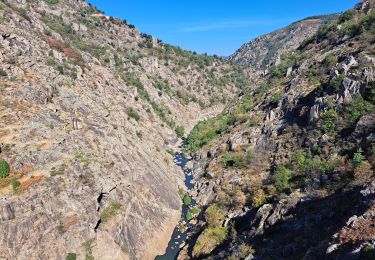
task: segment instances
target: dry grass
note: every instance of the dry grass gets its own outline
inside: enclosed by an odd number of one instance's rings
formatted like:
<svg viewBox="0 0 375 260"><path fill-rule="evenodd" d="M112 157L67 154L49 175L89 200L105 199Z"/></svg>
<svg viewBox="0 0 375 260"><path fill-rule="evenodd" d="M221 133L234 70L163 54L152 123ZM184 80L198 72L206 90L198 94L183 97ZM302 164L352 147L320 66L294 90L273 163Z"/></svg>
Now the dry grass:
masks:
<svg viewBox="0 0 375 260"><path fill-rule="evenodd" d="M67 218L62 224L62 231L64 232L68 231L69 228L77 223L80 219L77 215L73 215L73 216Z"/></svg>
<svg viewBox="0 0 375 260"><path fill-rule="evenodd" d="M36 184L40 182L44 179L44 176L36 176L34 177L30 177L28 180L21 182L20 190L24 191L25 190L26 190L31 186Z"/></svg>
<svg viewBox="0 0 375 260"><path fill-rule="evenodd" d="M46 40L47 44L52 48L57 50L63 53L68 58L76 62L82 66L84 65L84 61L81 55L73 49L69 47L63 42L62 41L49 38L47 39Z"/></svg>
<svg viewBox="0 0 375 260"><path fill-rule="evenodd" d="M375 219L371 218L371 219L361 217L354 221L350 227L346 227L340 232L339 236L341 244L351 244L353 245L361 241L367 241L373 239L375 236ZM369 210L372 216L375 212L375 204L373 204L371 209Z"/></svg>

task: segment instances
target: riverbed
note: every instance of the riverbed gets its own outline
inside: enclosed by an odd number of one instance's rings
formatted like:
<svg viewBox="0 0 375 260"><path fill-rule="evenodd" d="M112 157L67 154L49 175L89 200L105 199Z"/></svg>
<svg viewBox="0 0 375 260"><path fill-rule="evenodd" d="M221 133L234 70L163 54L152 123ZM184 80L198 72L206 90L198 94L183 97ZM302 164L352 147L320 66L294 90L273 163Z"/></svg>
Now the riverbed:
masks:
<svg viewBox="0 0 375 260"><path fill-rule="evenodd" d="M164 255L155 257L155 260L173 260L177 259L177 257L182 247L184 246L187 239L188 233L191 227L186 220L186 215L188 211L196 206L196 201L192 198L189 207L182 203L181 218L179 224L175 228L172 235L165 253ZM176 165L180 167L183 170L185 179L185 185L187 192L193 188L194 184L192 183L193 179L192 173L192 169L186 167L187 163L192 160L186 158L183 153L175 153L175 161ZM181 227L185 227L182 231Z"/></svg>

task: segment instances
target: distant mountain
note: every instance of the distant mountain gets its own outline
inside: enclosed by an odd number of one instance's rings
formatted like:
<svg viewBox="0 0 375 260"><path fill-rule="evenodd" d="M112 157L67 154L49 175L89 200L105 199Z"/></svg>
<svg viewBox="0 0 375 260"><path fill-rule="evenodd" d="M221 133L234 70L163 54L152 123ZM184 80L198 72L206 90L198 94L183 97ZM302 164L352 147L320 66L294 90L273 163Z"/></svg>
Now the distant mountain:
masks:
<svg viewBox="0 0 375 260"><path fill-rule="evenodd" d="M294 23L281 29L275 31L261 36L244 45L232 55L228 59L238 64L259 69L266 69L271 65L279 63L281 54L290 52L298 48L301 43L306 39L314 35L318 30L321 25L329 23L337 19L338 15L335 14L331 15L327 15L310 17Z"/></svg>

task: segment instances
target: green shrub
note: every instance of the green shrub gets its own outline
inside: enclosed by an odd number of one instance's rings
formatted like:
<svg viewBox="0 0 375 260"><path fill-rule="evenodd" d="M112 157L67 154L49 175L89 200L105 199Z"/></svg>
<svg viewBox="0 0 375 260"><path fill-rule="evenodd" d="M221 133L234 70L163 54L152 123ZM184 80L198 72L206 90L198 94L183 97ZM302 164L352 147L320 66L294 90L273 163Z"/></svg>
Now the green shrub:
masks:
<svg viewBox="0 0 375 260"><path fill-rule="evenodd" d="M265 93L270 89L270 85L266 83L262 83L255 91L256 94L260 94Z"/></svg>
<svg viewBox="0 0 375 260"><path fill-rule="evenodd" d="M189 150L196 151L207 144L212 140L219 135L223 133L227 130L229 125L233 124L233 117L220 115L214 118L199 122L193 129L190 133L187 138L187 146Z"/></svg>
<svg viewBox="0 0 375 260"><path fill-rule="evenodd" d="M197 206L197 207L192 208L191 211L192 215L194 216L198 215L201 211L201 208Z"/></svg>
<svg viewBox="0 0 375 260"><path fill-rule="evenodd" d="M13 179L11 184L12 184L13 191L18 191L19 188L21 184L20 181L19 181L15 178Z"/></svg>
<svg viewBox="0 0 375 260"><path fill-rule="evenodd" d="M42 17L42 21L52 30L57 32L62 35L67 37L72 36L70 35L74 33L74 30L71 24L66 24L62 18L63 17L52 15L46 15Z"/></svg>
<svg viewBox="0 0 375 260"><path fill-rule="evenodd" d="M189 221L194 218L199 214L201 210L200 207L195 207L193 208L187 212L185 217L187 221Z"/></svg>
<svg viewBox="0 0 375 260"><path fill-rule="evenodd" d="M2 77L6 77L7 75L7 73L2 69L0 69L0 76Z"/></svg>
<svg viewBox="0 0 375 260"><path fill-rule="evenodd" d="M282 95L279 93L273 93L271 96L270 101L270 105L274 107L278 105L279 101L282 99Z"/></svg>
<svg viewBox="0 0 375 260"><path fill-rule="evenodd" d="M0 158L0 178L5 178L9 176L10 169L9 165L4 159Z"/></svg>
<svg viewBox="0 0 375 260"><path fill-rule="evenodd" d="M332 91L336 93L339 91L343 81L345 79L345 75L338 75L340 76L331 79L328 84L328 90Z"/></svg>
<svg viewBox="0 0 375 260"><path fill-rule="evenodd" d="M254 191L252 195L252 207L254 208L258 208L263 205L266 201L265 193L264 193L263 189L258 189Z"/></svg>
<svg viewBox="0 0 375 260"><path fill-rule="evenodd" d="M357 123L360 119L363 116L371 112L373 108L373 105L369 102L363 99L361 95L357 95L352 101L351 103L347 104L344 108L344 116L347 121L350 125Z"/></svg>
<svg viewBox="0 0 375 260"><path fill-rule="evenodd" d="M177 137L182 138L184 135L184 127L182 126L177 126L175 129L175 130Z"/></svg>
<svg viewBox="0 0 375 260"><path fill-rule="evenodd" d="M300 168L304 166L306 159L306 157L304 153L300 151L296 152L293 156L293 159L292 160L294 165Z"/></svg>
<svg viewBox="0 0 375 260"><path fill-rule="evenodd" d="M128 85L136 87L137 89L138 94L144 99L150 102L151 100L147 91L144 87L144 86L141 80L133 73L127 73L122 75L122 78Z"/></svg>
<svg viewBox="0 0 375 260"><path fill-rule="evenodd" d="M204 216L206 221L209 226L221 226L222 223L225 217L225 213L223 209L216 203L209 206L204 213Z"/></svg>
<svg viewBox="0 0 375 260"><path fill-rule="evenodd" d="M30 22L31 22L31 19L28 15L28 14L27 10L22 8L18 8L17 10L20 16L24 18L26 20Z"/></svg>
<svg viewBox="0 0 375 260"><path fill-rule="evenodd" d="M77 259L77 255L74 253L68 253L67 258L66 256L66 260L76 260Z"/></svg>
<svg viewBox="0 0 375 260"><path fill-rule="evenodd" d="M43 1L49 4L58 4L59 2L59 0L45 0Z"/></svg>
<svg viewBox="0 0 375 260"><path fill-rule="evenodd" d="M238 252L236 252L236 256L232 256L235 257L232 259L246 259L250 254L254 255L255 253L255 251L251 246L244 243L242 243L238 248Z"/></svg>
<svg viewBox="0 0 375 260"><path fill-rule="evenodd" d="M221 162L227 167L241 167L245 166L245 163L244 156L242 153L238 152L235 153L231 152L226 152L223 156Z"/></svg>
<svg viewBox="0 0 375 260"><path fill-rule="evenodd" d="M173 128L175 125L174 121L170 119L168 119L168 114L171 114L171 111L163 104L159 105L155 102L154 101L150 101L150 105L151 105L154 111L159 117L162 121L166 123L169 127Z"/></svg>
<svg viewBox="0 0 375 260"><path fill-rule="evenodd" d="M359 24L355 21L354 21L350 23L345 25L341 30L344 34L349 36L352 37L353 37L362 33L362 28L360 24Z"/></svg>
<svg viewBox="0 0 375 260"><path fill-rule="evenodd" d="M299 179L300 183L298 184L302 186L306 185L316 178L320 178L323 175L332 173L336 167L339 161L332 159L325 159L318 156L312 157L310 150L309 150L304 153L300 151L296 152L292 159L293 170L300 175L304 179Z"/></svg>
<svg viewBox="0 0 375 260"><path fill-rule="evenodd" d="M330 109L323 113L322 117L323 123L322 127L326 133L332 133L335 131L336 127L336 123L337 114L335 110L336 109L331 108Z"/></svg>
<svg viewBox="0 0 375 260"><path fill-rule="evenodd" d="M191 203L191 199L189 195L187 194L185 194L183 198L183 202L185 206L189 206Z"/></svg>
<svg viewBox="0 0 375 260"><path fill-rule="evenodd" d="M352 19L353 19L357 12L356 10L352 9L350 10L349 10L340 15L338 22L339 23L343 23Z"/></svg>
<svg viewBox="0 0 375 260"><path fill-rule="evenodd" d="M132 108L128 108L126 112L130 119L131 118L132 118L136 120L137 121L141 120L140 119L140 117L138 113Z"/></svg>
<svg viewBox="0 0 375 260"><path fill-rule="evenodd" d="M64 174L65 171L67 166L65 164L61 164L58 168L54 167L52 167L50 173L52 177L57 175L61 175Z"/></svg>
<svg viewBox="0 0 375 260"><path fill-rule="evenodd" d="M365 160L365 156L363 155L363 151L360 147L355 154L354 152L353 161L354 166L358 166Z"/></svg>
<svg viewBox="0 0 375 260"><path fill-rule="evenodd" d="M304 39L299 48L302 49L303 49L309 45L315 42L315 37L309 37L305 39Z"/></svg>
<svg viewBox="0 0 375 260"><path fill-rule="evenodd" d="M180 187L178 190L178 194L181 199L183 199L185 192L185 190L184 189ZM174 153L173 154L174 156Z"/></svg>
<svg viewBox="0 0 375 260"><path fill-rule="evenodd" d="M224 227L207 227L201 234L198 238L194 246L193 251L194 255L197 256L204 254L207 254L213 251L217 245L221 244L226 239L228 234L228 230Z"/></svg>
<svg viewBox="0 0 375 260"><path fill-rule="evenodd" d="M276 188L279 192L282 192L289 188L289 181L291 177L291 171L285 167L283 166L278 166L272 176L272 179Z"/></svg>
<svg viewBox="0 0 375 260"><path fill-rule="evenodd" d="M333 55L329 55L324 59L323 63L326 67L330 68L336 65L338 61L337 57Z"/></svg>
<svg viewBox="0 0 375 260"><path fill-rule="evenodd" d="M320 41L321 41L327 38L328 33L332 31L332 29L336 26L332 24L325 24L321 26L318 31L316 35L317 40Z"/></svg>
<svg viewBox="0 0 375 260"><path fill-rule="evenodd" d="M86 250L86 254L85 259L88 260L94 260L93 251L93 241L95 240L91 239L87 241L84 244Z"/></svg>
<svg viewBox="0 0 375 260"><path fill-rule="evenodd" d="M118 203L111 203L111 205L102 212L100 216L101 218L102 223L103 223L107 222L110 218L111 217L120 209L121 205Z"/></svg>
<svg viewBox="0 0 375 260"><path fill-rule="evenodd" d="M282 78L283 76L282 72L278 66L274 66L272 67L271 67L270 71L271 77L278 79Z"/></svg>
<svg viewBox="0 0 375 260"><path fill-rule="evenodd" d="M368 30L372 29L373 31L373 27L375 23L375 11L373 10L369 13L363 18L361 23L366 30Z"/></svg>
<svg viewBox="0 0 375 260"><path fill-rule="evenodd" d="M359 259L366 260L374 260L375 258L375 251L373 247L369 245L364 246L362 249L361 248Z"/></svg>
<svg viewBox="0 0 375 260"><path fill-rule="evenodd" d="M191 211L189 211L187 212L185 217L187 221L189 221L193 219L193 215L192 215Z"/></svg>

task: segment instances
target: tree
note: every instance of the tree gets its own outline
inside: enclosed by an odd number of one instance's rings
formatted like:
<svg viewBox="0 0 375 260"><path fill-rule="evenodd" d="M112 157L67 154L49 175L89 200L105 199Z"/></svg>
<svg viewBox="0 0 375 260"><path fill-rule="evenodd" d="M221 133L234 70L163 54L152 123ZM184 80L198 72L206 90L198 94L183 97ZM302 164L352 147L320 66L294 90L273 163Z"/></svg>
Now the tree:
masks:
<svg viewBox="0 0 375 260"><path fill-rule="evenodd" d="M175 129L176 134L178 138L182 138L184 135L184 127L182 126L177 126Z"/></svg>
<svg viewBox="0 0 375 260"><path fill-rule="evenodd" d="M187 212L185 217L187 221L191 221L189 220L193 219L193 216L191 212L192 211L189 211Z"/></svg>
<svg viewBox="0 0 375 260"><path fill-rule="evenodd" d="M235 194L234 201L236 205L235 206L239 207L237 208L242 208L246 203L246 195L240 190L236 191Z"/></svg>
<svg viewBox="0 0 375 260"><path fill-rule="evenodd" d="M207 208L204 214L205 219L208 225L211 226L220 226L222 223L225 217L225 215L223 211L218 204L213 204Z"/></svg>
<svg viewBox="0 0 375 260"><path fill-rule="evenodd" d="M323 121L323 128L326 133L331 133L335 131L336 127L335 121L336 121L337 114L335 110L335 109L332 108L327 111L323 113L322 117Z"/></svg>
<svg viewBox="0 0 375 260"><path fill-rule="evenodd" d="M291 177L291 171L283 166L278 166L275 171L272 177L272 179L276 188L279 192L283 192L285 190L289 188L289 181Z"/></svg>
<svg viewBox="0 0 375 260"><path fill-rule="evenodd" d="M69 253L66 258L66 260L76 260L77 256L75 253Z"/></svg>
<svg viewBox="0 0 375 260"><path fill-rule="evenodd" d="M360 165L365 158L363 155L363 151L360 147L355 154L354 152L353 161L354 166L356 166L356 167Z"/></svg>
<svg viewBox="0 0 375 260"><path fill-rule="evenodd" d="M258 208L264 204L266 200L264 191L262 190L264 189L258 189L253 193L252 198L252 207L257 208Z"/></svg>
<svg viewBox="0 0 375 260"><path fill-rule="evenodd" d="M189 206L191 203L191 199L189 195L188 194L184 194L186 195L183 197L183 202L185 206Z"/></svg>

